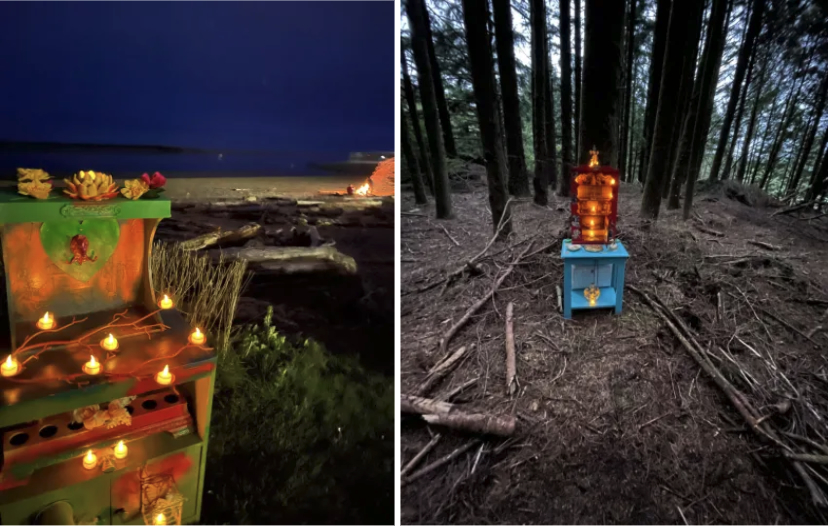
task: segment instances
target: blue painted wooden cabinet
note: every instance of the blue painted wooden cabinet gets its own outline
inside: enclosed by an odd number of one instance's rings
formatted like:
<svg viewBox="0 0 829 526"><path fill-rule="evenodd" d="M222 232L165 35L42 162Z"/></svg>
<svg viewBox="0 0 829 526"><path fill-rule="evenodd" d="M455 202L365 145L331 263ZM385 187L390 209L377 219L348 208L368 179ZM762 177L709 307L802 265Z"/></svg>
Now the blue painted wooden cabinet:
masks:
<svg viewBox="0 0 829 526"><path fill-rule="evenodd" d="M609 245L603 245L601 252L589 252L582 245L576 250L570 250L571 239L564 239L561 254L564 264L563 315L567 319L572 319L572 310L583 309L592 309L613 308L616 314L621 313L624 282L625 266L629 255L621 242L616 240L616 248L612 249ZM593 285L598 288L599 296L592 306L585 296L585 290Z"/></svg>

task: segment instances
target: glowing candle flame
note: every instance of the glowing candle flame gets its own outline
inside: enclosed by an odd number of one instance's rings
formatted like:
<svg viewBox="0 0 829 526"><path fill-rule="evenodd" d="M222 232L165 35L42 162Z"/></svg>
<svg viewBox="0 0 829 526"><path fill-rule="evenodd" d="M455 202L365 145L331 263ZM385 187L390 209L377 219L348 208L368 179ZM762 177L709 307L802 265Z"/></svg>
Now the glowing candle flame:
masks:
<svg viewBox="0 0 829 526"><path fill-rule="evenodd" d="M189 339L190 343L198 345L203 344L205 340L205 336L197 326L194 331L190 334Z"/></svg>
<svg viewBox="0 0 829 526"><path fill-rule="evenodd" d="M162 298L159 302L158 304L160 308L165 309L169 309L173 307L173 302L170 297L166 294L164 294Z"/></svg>
<svg viewBox="0 0 829 526"><path fill-rule="evenodd" d="M7 367L13 367L14 365L11 354L10 356L9 354L6 361L5 364Z"/></svg>
<svg viewBox="0 0 829 526"><path fill-rule="evenodd" d="M156 375L156 380L159 384L163 385L167 385L171 383L173 379L173 377L169 370L169 366L165 365L163 370Z"/></svg>
<svg viewBox="0 0 829 526"><path fill-rule="evenodd" d="M12 355L8 355L6 360L2 363L2 367L0 367L0 373L4 376L8 377L16 375L19 372L20 368L19 364L16 359L13 358Z"/></svg>
<svg viewBox="0 0 829 526"><path fill-rule="evenodd" d="M86 374L95 375L99 373L101 369L100 363L95 359L94 355L90 355L90 359L83 367L83 369Z"/></svg>
<svg viewBox="0 0 829 526"><path fill-rule="evenodd" d="M107 338L103 339L101 342L101 347L106 350L111 351L117 350L119 345L117 339L110 333Z"/></svg>
<svg viewBox="0 0 829 526"><path fill-rule="evenodd" d="M164 515L160 513L156 516L154 521L156 525L166 525L166 521Z"/></svg>
<svg viewBox="0 0 829 526"><path fill-rule="evenodd" d="M117 459L122 459L126 457L128 450L123 441L124 440L120 440L114 449L114 454Z"/></svg>
<svg viewBox="0 0 829 526"><path fill-rule="evenodd" d="M47 330L53 328L54 324L54 317L47 311L42 318L38 320L37 325L40 329Z"/></svg>
<svg viewBox="0 0 829 526"><path fill-rule="evenodd" d="M92 469L96 467L97 463L97 457L90 448L87 453L83 459L83 466L87 469Z"/></svg>

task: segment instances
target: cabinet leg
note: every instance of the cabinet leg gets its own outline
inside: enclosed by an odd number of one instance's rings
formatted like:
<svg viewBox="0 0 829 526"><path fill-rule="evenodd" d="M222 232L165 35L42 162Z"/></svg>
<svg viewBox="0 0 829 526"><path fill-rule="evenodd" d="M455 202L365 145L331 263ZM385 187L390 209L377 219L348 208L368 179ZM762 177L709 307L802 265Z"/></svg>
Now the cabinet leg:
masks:
<svg viewBox="0 0 829 526"><path fill-rule="evenodd" d="M564 273L563 296L562 300L563 316L566 319L571 319L572 317L571 299L572 277L572 265L565 262L564 267Z"/></svg>

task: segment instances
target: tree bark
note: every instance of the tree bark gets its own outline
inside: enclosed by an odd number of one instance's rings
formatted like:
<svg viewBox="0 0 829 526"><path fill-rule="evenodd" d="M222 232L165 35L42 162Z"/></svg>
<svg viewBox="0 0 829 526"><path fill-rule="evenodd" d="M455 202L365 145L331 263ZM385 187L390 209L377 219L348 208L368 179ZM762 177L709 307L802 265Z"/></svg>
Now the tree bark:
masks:
<svg viewBox="0 0 829 526"><path fill-rule="evenodd" d="M786 137L788 128L794 115L805 75L797 85L797 87L793 84L788 96L786 105L780 123L778 130L775 134L775 138L769 156L760 184L761 189L765 188L775 168L776 162Z"/></svg>
<svg viewBox="0 0 829 526"><path fill-rule="evenodd" d="M433 75L429 59L426 23L423 17L425 8L423 0L406 0L406 9L411 27L412 45L417 69L426 130L429 146L434 180L436 217L440 219L447 219L453 217L448 177L446 169L444 144L441 133Z"/></svg>
<svg viewBox="0 0 829 526"><path fill-rule="evenodd" d="M643 125L643 142L640 153L641 159L638 179L640 183L645 183L646 171L650 156L650 150L659 95L669 22L670 18L671 0L657 0L657 8L652 51L651 56L645 117Z"/></svg>
<svg viewBox="0 0 829 526"><path fill-rule="evenodd" d="M581 6L582 0L575 0L575 11L574 15L575 33L575 53L574 76L575 98L575 117L574 121L575 141L575 156L571 156L571 163L575 159L577 161L580 156L579 152L581 147L579 134L581 119L581 102L582 80L582 57L581 48L582 44L581 19Z"/></svg>
<svg viewBox="0 0 829 526"><path fill-rule="evenodd" d="M748 95L754 79L754 69L757 50L756 45L754 45L749 63L745 82L744 83L733 127L733 131L727 154L725 158L725 163L720 176L720 180L726 180L730 178L734 157L734 153L737 141L740 136L743 116L749 95Z"/></svg>
<svg viewBox="0 0 829 526"><path fill-rule="evenodd" d="M740 92L755 40L760 31L765 4L765 0L754 0L748 28L744 39L738 54L738 60L729 100L722 126L709 177L710 181L716 181L720 175L720 170L723 159L736 109L740 96Z"/></svg>
<svg viewBox="0 0 829 526"><path fill-rule="evenodd" d="M588 163L589 149L596 148L600 151L600 162L605 165L618 166L619 150L618 123L620 116L620 97L622 62L622 52L621 43L625 6L624 0L585 0L585 40L584 63L581 107L580 142L583 151L578 152L577 164Z"/></svg>
<svg viewBox="0 0 829 526"><path fill-rule="evenodd" d="M700 171L711 119L718 76L720 68L726 33L726 4L730 4L729 0L713 0L708 34L698 77L698 95L692 136L690 164L685 176L685 200L683 204L683 217L686 221L690 217L692 206L695 182Z"/></svg>
<svg viewBox="0 0 829 526"><path fill-rule="evenodd" d="M424 173L430 194L434 196L435 192L432 171L429 159L429 155L428 148L424 140L417 108L415 93L408 68L408 63L405 51L401 50L401 64L403 75L403 88L404 94L411 119L412 126L419 154L419 164ZM403 110L401 107L401 115Z"/></svg>
<svg viewBox="0 0 829 526"><path fill-rule="evenodd" d="M630 9L627 16L626 61L625 91L624 110L624 119L622 129L620 149L619 165L620 176L622 180L628 180L628 172L629 168L627 163L628 147L628 142L630 134L631 110L632 92L634 85L633 67L634 57L634 33L636 22L636 0L628 0L630 4Z"/></svg>
<svg viewBox="0 0 829 526"><path fill-rule="evenodd" d="M764 129L757 157L754 161L751 172L750 184L754 186L760 163L760 156L767 151L769 137L773 128L773 122L777 105L778 98L776 95L773 99L771 108L769 110Z"/></svg>
<svg viewBox="0 0 829 526"><path fill-rule="evenodd" d="M658 216L662 197L662 188L664 177L670 177L672 138L672 133L675 121L680 118L678 108L681 104L679 98L682 79L683 60L686 50L686 40L698 38L698 33L690 22L698 19L697 14L702 5L702 0L689 0L674 3L672 7L663 67L661 84L650 156L644 188L640 214L643 218L656 220Z"/></svg>
<svg viewBox="0 0 829 526"><path fill-rule="evenodd" d="M557 177L556 142L557 135L556 133L554 99L553 95L554 77L554 71L551 58L549 38L545 38L546 73L545 78L545 110L546 116L545 120L546 128L545 133L547 157L545 165L547 172L547 178L549 186L555 190L558 179Z"/></svg>
<svg viewBox="0 0 829 526"><path fill-rule="evenodd" d="M452 128L450 116L441 74L441 70L436 56L430 18L427 5L426 0L417 0L421 7L423 18L423 28L425 32L429 63L432 71L432 78L439 115L446 155L453 157L457 157L457 153Z"/></svg>
<svg viewBox="0 0 829 526"><path fill-rule="evenodd" d="M519 196L529 196L529 183L525 158L522 125L516 74L511 7L509 0L492 0L499 73L500 75L504 123L509 168L508 187L510 195Z"/></svg>
<svg viewBox="0 0 829 526"><path fill-rule="evenodd" d="M749 148L752 141L753 141L756 123L765 84L767 77L768 62L767 61L763 68L759 82L756 89L756 94L752 110L749 119L746 135L744 140L736 175L737 182L743 183L747 167Z"/></svg>
<svg viewBox="0 0 829 526"><path fill-rule="evenodd" d="M570 184L569 180L570 168L572 164L572 98L571 88L572 84L570 26L570 0L560 0L560 31L561 103L562 173L558 190L559 195L565 197L569 195Z"/></svg>
<svg viewBox="0 0 829 526"><path fill-rule="evenodd" d="M401 146L403 157L411 176L413 188L415 196L415 202L418 204L426 204L428 201L426 195L424 184L417 158L414 154L409 136L408 124L405 111L401 110L400 114L401 140Z"/></svg>
<svg viewBox="0 0 829 526"><path fill-rule="evenodd" d="M669 200L667 209L679 208L678 195L690 156L691 128L693 123L692 119L694 115L693 106L694 84L700 38L687 38L683 60L677 117L673 124L669 169L662 181L662 200L672 195L678 196L675 200ZM690 35L701 34L703 9L697 9L696 18L691 23Z"/></svg>
<svg viewBox="0 0 829 526"><path fill-rule="evenodd" d="M825 74L818 91L816 104L814 108L813 120L813 124L806 137L802 155L795 166L791 183L787 189L787 192L795 192L800 182L805 166L813 145L816 135L821 116L825 110L827 87L827 78Z"/></svg>
<svg viewBox="0 0 829 526"><path fill-rule="evenodd" d="M475 0L463 0L462 4L467 47L483 151L486 165L489 201L492 218L493 230L497 229L502 218L506 213L507 194L506 179L507 167L504 153L503 138L497 105L493 58L493 51L490 44L491 40L487 25L489 18L486 2ZM511 219L506 219L501 230L501 236L511 233Z"/></svg>
<svg viewBox="0 0 829 526"><path fill-rule="evenodd" d="M530 0L531 40L532 80L532 95L533 145L535 161L533 185L534 193L534 202L539 205L546 206L548 202L548 175L545 165L547 157L547 142L545 134L547 127L545 123L547 113L545 108L546 94L546 85L545 80L547 65L547 59L545 54L546 44L546 8L543 0Z"/></svg>
<svg viewBox="0 0 829 526"><path fill-rule="evenodd" d="M816 199L820 195L826 191L827 173L827 132L825 131L821 142L823 154L818 156L818 160L814 168L808 189L805 197L804 202L809 202Z"/></svg>

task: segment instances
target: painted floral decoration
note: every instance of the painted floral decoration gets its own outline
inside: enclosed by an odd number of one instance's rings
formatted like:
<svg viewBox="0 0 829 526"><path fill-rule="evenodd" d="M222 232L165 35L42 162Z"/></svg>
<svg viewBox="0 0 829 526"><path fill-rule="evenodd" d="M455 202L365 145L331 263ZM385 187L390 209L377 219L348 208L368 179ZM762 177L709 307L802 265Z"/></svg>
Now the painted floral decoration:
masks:
<svg viewBox="0 0 829 526"><path fill-rule="evenodd" d="M128 199L137 200L150 189L148 184L142 179L126 180L124 186L121 190L122 195Z"/></svg>
<svg viewBox="0 0 829 526"><path fill-rule="evenodd" d="M82 171L74 175L72 179L64 179L68 187L63 191L66 195L73 199L97 201L114 198L118 193L118 185L113 180L112 176L91 170L86 172Z"/></svg>
<svg viewBox="0 0 829 526"><path fill-rule="evenodd" d="M145 172L140 179L147 185L149 189L143 196L145 198L157 198L164 190L163 186L166 184L166 179L160 172L155 172L151 177Z"/></svg>
<svg viewBox="0 0 829 526"><path fill-rule="evenodd" d="M42 169L37 169L17 168L18 180L18 193L40 199L47 199L52 189L52 185L50 181L50 175Z"/></svg>

